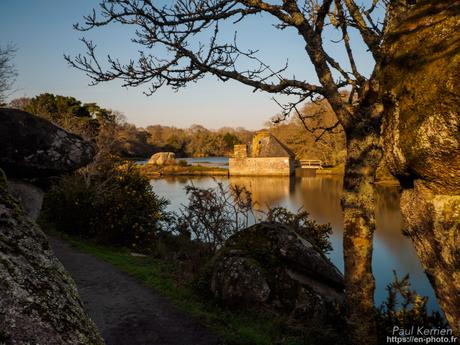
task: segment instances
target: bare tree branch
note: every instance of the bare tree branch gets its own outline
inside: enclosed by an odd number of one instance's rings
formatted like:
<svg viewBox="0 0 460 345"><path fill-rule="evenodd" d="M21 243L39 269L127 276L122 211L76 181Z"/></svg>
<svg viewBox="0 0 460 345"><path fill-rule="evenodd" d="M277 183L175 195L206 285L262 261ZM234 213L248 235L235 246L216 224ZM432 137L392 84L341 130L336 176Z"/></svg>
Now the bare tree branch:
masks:
<svg viewBox="0 0 460 345"><path fill-rule="evenodd" d="M12 88L17 76L17 72L12 62L12 60L17 50L13 44L7 44L4 48L0 47L0 104L5 102L7 97L11 94Z"/></svg>
<svg viewBox="0 0 460 345"><path fill-rule="evenodd" d="M366 78L359 71L353 53L348 30L348 26L357 27L375 59L377 58L381 39L381 31L371 16L381 0L374 0L368 9L360 9L353 0L281 0L280 4L261 0L178 0L172 5L160 7L150 0L103 0L98 11L84 17L84 23L75 25L76 29L84 31L114 23L136 26L136 31L132 42L146 49L140 51L137 59L124 63L109 55L105 64L99 62L96 52L96 46L90 41L82 40L86 46L86 54L66 58L70 65L85 72L92 80L92 84L118 79L123 80L123 86L135 87L146 84L150 85L145 94L150 95L165 84L176 90L211 74L223 81L234 80L251 87L256 91L287 95L305 99L315 94L326 98L344 127L351 126L357 114L354 110L353 103L345 101L339 92L341 88L348 86L357 91L361 89ZM275 70L262 60L257 50L242 49L237 45L236 33L233 41L221 43L220 23L226 20L236 24L250 16L263 13L271 15L278 23L274 26L279 29L290 27L295 28L305 42L305 51L313 65L319 81L319 85L287 76L288 63ZM327 53L323 43L323 31L329 23L328 18L334 18L339 23L335 26L341 33L351 71L347 71L342 62ZM336 14L331 14L331 7L334 3ZM334 78L333 70L338 72L339 78ZM151 53L160 50L161 54Z"/></svg>

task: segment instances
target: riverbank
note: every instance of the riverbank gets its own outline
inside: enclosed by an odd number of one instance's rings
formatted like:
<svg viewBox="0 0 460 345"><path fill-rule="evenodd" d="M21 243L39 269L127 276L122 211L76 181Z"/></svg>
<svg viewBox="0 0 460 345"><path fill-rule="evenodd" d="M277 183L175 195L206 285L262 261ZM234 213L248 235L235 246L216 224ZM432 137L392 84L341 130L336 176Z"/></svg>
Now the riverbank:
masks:
<svg viewBox="0 0 460 345"><path fill-rule="evenodd" d="M212 167L197 165L168 165L162 166L151 164L144 164L140 165L140 169L147 177L152 179L156 178L160 178L164 176L228 176L229 172L228 169L217 167Z"/></svg>
<svg viewBox="0 0 460 345"><path fill-rule="evenodd" d="M198 162L191 164L184 161L179 161L179 164L162 166L151 164L139 164L140 168L147 177L151 179L155 179L170 176L221 176L225 177L229 176L229 169L226 167L221 167L214 165L202 165ZM304 176L344 176L344 163L343 163L336 166L319 169L304 169L296 168L295 176L301 177ZM390 174L386 168L379 168L376 175L375 184L389 186L399 186L399 181ZM225 165L221 161L219 165ZM203 162L201 163L209 164L209 162Z"/></svg>

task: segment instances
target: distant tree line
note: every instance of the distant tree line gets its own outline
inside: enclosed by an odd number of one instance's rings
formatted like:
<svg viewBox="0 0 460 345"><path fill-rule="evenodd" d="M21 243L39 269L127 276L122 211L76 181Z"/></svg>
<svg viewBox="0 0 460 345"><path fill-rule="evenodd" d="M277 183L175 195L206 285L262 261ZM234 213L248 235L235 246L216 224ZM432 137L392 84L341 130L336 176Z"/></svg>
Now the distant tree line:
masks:
<svg viewBox="0 0 460 345"><path fill-rule="evenodd" d="M253 133L243 128L235 128L226 127L216 130L210 130L200 125L193 125L187 129L181 129L174 127L155 125L149 126L145 129L126 122L125 117L119 112L101 107L95 103L83 103L73 97L44 93L31 98L23 97L12 100L7 106L26 111L46 119L70 131L89 139L95 139L101 136L109 136L113 139L110 144L112 153L124 157L147 157L158 151L173 151L180 157L191 156L195 157L214 156L226 156L232 154L234 145L249 141Z"/></svg>
<svg viewBox="0 0 460 345"><path fill-rule="evenodd" d="M119 112L104 108L95 103L83 103L73 97L44 93L31 98L18 98L11 101L8 106L27 111L38 116L43 117L70 131L89 139L104 141L104 146L113 154L123 157L148 157L156 152L165 151L175 152L178 157L232 156L234 145L248 143L255 132L239 127L235 128L225 127L215 130L211 130L196 124L184 129L170 126L152 125L145 128L140 128L127 122L124 116ZM293 118L289 121L279 121L279 117L275 116L266 126L273 134L295 152L298 158L321 159L327 164L336 165L344 161L345 155L345 139L342 127L338 127L333 131L325 131L320 128L328 128L337 121L332 109L324 102L318 103L306 103L301 110L298 117Z"/></svg>
<svg viewBox="0 0 460 345"><path fill-rule="evenodd" d="M233 152L234 145L248 142L251 138L254 132L249 131L243 128L235 128L226 127L216 130L210 130L200 125L195 124L186 129L157 125L147 127L146 129L150 136L150 143L156 147L161 147L166 151L172 151L181 156L205 157L210 156L230 156Z"/></svg>

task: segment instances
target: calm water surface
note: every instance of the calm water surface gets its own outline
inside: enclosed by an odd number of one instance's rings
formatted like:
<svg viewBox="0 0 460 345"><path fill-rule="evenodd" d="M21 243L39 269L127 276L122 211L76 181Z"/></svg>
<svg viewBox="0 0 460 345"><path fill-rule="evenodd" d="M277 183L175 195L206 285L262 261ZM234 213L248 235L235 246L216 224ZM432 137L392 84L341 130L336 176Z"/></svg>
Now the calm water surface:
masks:
<svg viewBox="0 0 460 345"><path fill-rule="evenodd" d="M157 194L170 200L170 210L176 210L187 201L184 188L188 184L192 183L197 187L206 188L215 187L217 181L222 182L226 185L233 184L244 186L252 192L253 198L260 208L266 208L266 205L275 206L283 206L293 211L303 207L317 223L330 223L333 230L331 238L333 249L329 256L333 263L343 272L342 242L343 220L340 204L340 200L342 188L342 178L337 176L289 177L235 177L214 179L210 177L172 177L150 181L154 190ZM420 294L429 297L428 309L439 310L433 291L422 269L410 240L402 235L402 218L399 209L400 191L395 187L377 186L376 211L377 228L374 239L374 247L373 270L376 281L376 302L379 306L386 297L386 287L393 279L393 270L395 270L400 278L409 273L412 287Z"/></svg>
<svg viewBox="0 0 460 345"><path fill-rule="evenodd" d="M228 168L228 158L226 157L205 157L203 158L178 158L178 160L183 160L192 165L200 165L212 167L217 167Z"/></svg>

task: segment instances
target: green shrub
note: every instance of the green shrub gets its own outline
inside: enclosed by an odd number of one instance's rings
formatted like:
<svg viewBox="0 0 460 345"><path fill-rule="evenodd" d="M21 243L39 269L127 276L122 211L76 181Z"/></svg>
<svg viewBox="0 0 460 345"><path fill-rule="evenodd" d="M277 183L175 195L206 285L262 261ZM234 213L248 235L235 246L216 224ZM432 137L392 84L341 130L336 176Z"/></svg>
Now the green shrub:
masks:
<svg viewBox="0 0 460 345"><path fill-rule="evenodd" d="M443 329L447 327L447 323L439 312L428 313L427 308L428 297L418 295L416 291L411 289L409 278L408 274L400 280L394 270L394 279L386 288L388 294L387 299L377 310L377 317L379 344L386 344L386 337L392 334L393 327L397 326L401 329L409 329L420 326L427 329L438 328Z"/></svg>
<svg viewBox="0 0 460 345"><path fill-rule="evenodd" d="M52 224L60 231L86 238L92 238L102 243L120 246L125 246L138 250L146 250L151 248L156 237L167 217L165 210L167 201L158 197L152 190L149 181L134 164L122 164L103 171L89 179L82 171L63 178L47 193L44 204L43 217L47 222Z"/></svg>
<svg viewBox="0 0 460 345"><path fill-rule="evenodd" d="M325 253L329 252L333 249L330 242L329 237L332 233L332 229L330 224L319 224L309 217L309 213L301 209L294 213L282 207L273 207L275 208L270 208L266 214L266 220L270 222L275 222L287 225L291 227L300 235L307 239L317 247L321 252Z"/></svg>

